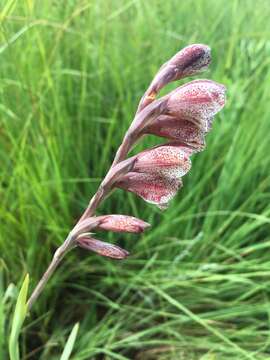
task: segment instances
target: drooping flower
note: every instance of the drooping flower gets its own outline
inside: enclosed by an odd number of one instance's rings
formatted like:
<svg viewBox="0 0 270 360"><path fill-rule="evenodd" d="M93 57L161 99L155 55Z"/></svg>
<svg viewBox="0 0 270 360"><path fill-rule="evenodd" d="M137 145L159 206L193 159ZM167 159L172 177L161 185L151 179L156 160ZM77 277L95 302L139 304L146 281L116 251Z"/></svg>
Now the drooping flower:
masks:
<svg viewBox="0 0 270 360"><path fill-rule="evenodd" d="M132 171L123 176L115 184L115 186L134 193L150 203L155 204L161 208L165 208L170 200L174 197L178 189L182 186L182 182L181 178L190 170L191 166L190 156L197 151L190 147L177 143L168 143L144 151L135 156L135 159Z"/></svg>
<svg viewBox="0 0 270 360"><path fill-rule="evenodd" d="M154 204L161 208L166 208L168 203L175 195L182 185L181 178L164 177L153 173L142 173L130 172L115 184L116 187L129 191L134 193L149 203Z"/></svg>
<svg viewBox="0 0 270 360"><path fill-rule="evenodd" d="M183 78L197 74L206 70L211 62L211 50L209 46L201 44L194 44L184 48L174 55L168 62L163 65L157 75L154 79L152 86L156 92L158 91L170 82L173 81L179 80Z"/></svg>
<svg viewBox="0 0 270 360"><path fill-rule="evenodd" d="M210 80L195 80L177 88L173 91L161 98L151 102L151 104L144 108L135 118L131 128L133 132L136 128L136 142L140 136L148 132L150 128L160 121L159 119L164 119L164 115L168 121L170 119L175 120L175 125L178 129L181 124L176 122L176 120L183 121L188 121L194 124L203 132L207 132L210 130L214 115L220 111L224 107L226 98L225 96L226 90L225 86Z"/></svg>
<svg viewBox="0 0 270 360"><path fill-rule="evenodd" d="M223 108L225 104L225 97L226 87L211 80L195 80L178 88L168 95L167 104L167 114L177 118L190 121L201 128L204 132L209 130L209 123L211 124L213 116Z"/></svg>
<svg viewBox="0 0 270 360"><path fill-rule="evenodd" d="M144 129L144 133L148 134L152 134L161 137L176 141L183 144L190 146L199 151L203 150L205 146L204 133L203 131L191 122L187 120L184 120L167 115L161 115L151 124Z"/></svg>
<svg viewBox="0 0 270 360"><path fill-rule="evenodd" d="M136 160L132 171L135 172L154 174L160 176L173 178L178 177L182 177L189 171L191 167L191 163L190 156L193 151L189 148L182 145L174 144L168 144L158 146L151 149L148 149L140 153L136 156Z"/></svg>
<svg viewBox="0 0 270 360"><path fill-rule="evenodd" d="M185 77L192 76L203 71L207 69L211 61L211 49L207 45L201 44L194 44L184 48L177 53L161 67L154 78L145 94L142 98L139 105L138 109L139 111L153 101L160 90L169 83L183 78Z"/></svg>
<svg viewBox="0 0 270 360"><path fill-rule="evenodd" d="M77 241L78 247L79 246L87 250L93 251L94 252L100 255L111 258L120 260L125 258L129 255L128 251L127 251L123 249L118 246L108 243L95 239L88 235L84 234L83 235L78 237L76 243Z"/></svg>

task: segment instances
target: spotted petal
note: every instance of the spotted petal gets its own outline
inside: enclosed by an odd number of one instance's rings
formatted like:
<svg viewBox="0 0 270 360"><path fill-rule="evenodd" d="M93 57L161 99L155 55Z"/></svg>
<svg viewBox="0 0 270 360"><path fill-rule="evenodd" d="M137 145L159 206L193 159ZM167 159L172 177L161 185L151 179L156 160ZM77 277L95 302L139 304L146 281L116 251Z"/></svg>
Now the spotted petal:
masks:
<svg viewBox="0 0 270 360"><path fill-rule="evenodd" d="M99 225L97 229L116 232L138 233L140 233L150 226L151 225L137 218L131 216L123 215L104 215L106 216L101 216L97 218L100 219Z"/></svg>
<svg viewBox="0 0 270 360"><path fill-rule="evenodd" d="M126 258L129 254L127 251L115 245L101 241L85 235L86 236L80 236L77 240L77 244L81 247L87 250L89 250L97 253L100 255L111 258L116 259L122 259Z"/></svg>
<svg viewBox="0 0 270 360"><path fill-rule="evenodd" d="M154 78L144 96L141 100L139 106L139 111L153 101L160 90L169 83L183 78L185 77L194 75L203 71L207 69L211 61L211 49L207 45L201 44L194 44L184 48L177 53L169 60L162 66Z"/></svg>
<svg viewBox="0 0 270 360"><path fill-rule="evenodd" d="M165 115L161 115L151 124L146 128L144 129L145 133L151 134L162 137L182 143L191 146L198 151L204 150L205 145L204 132L190 121L181 119L171 116Z"/></svg>
<svg viewBox="0 0 270 360"><path fill-rule="evenodd" d="M136 194L147 202L149 203L156 204L158 207L163 208L167 207L168 202L174 197L178 190L182 186L182 182L180 178L173 178L163 177L156 174L146 173L140 173L130 172L123 177L116 185L118 187Z"/></svg>
<svg viewBox="0 0 270 360"><path fill-rule="evenodd" d="M220 111L225 104L225 87L222 85L210 80L195 80L184 85L178 88L168 95L167 108L168 109L167 114L178 118L189 120L204 128L203 130L208 131L208 124L216 113Z"/></svg>
<svg viewBox="0 0 270 360"><path fill-rule="evenodd" d="M163 177L175 178L177 177L179 178L183 176L190 170L191 166L191 162L190 157L192 150L182 145L174 145L166 144L150 149L144 151L138 154L136 160L134 164L133 171L136 172L152 174Z"/></svg>

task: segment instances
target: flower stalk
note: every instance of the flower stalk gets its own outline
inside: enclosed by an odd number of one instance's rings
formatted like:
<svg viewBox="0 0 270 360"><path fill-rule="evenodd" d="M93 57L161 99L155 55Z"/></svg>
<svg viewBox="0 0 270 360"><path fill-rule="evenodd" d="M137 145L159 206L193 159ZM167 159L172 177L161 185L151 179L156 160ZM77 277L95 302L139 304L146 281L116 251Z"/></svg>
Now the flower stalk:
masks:
<svg viewBox="0 0 270 360"><path fill-rule="evenodd" d="M93 237L93 232L101 230L123 233L140 233L146 230L150 225L142 220L126 215L107 215L95 216L95 212L102 202L117 188L132 192L148 202L156 205L162 209L166 208L169 202L183 185L182 178L191 168L191 155L205 148L205 136L210 130L214 115L221 110L225 103L225 87L210 80L196 80L179 87L165 96L157 99L160 90L169 83L199 73L207 68L211 61L211 55L209 46L198 44L193 44L181 50L162 66L153 79L140 101L135 116L118 149L111 167L82 215L63 243L56 251L50 264L34 290L28 302L28 311L32 308L50 278L64 257L72 248L79 247L92 251L102 256L120 260L125 258L130 254L126 251L115 245L98 240ZM141 138L146 135L151 135L168 139L170 142L146 150L134 156L127 158L130 151Z"/></svg>

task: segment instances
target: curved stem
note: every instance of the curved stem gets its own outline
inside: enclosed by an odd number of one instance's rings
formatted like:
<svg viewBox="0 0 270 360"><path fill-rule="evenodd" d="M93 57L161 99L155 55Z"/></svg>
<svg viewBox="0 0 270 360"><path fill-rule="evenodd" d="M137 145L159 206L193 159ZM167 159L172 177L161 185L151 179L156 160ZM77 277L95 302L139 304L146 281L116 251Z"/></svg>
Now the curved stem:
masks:
<svg viewBox="0 0 270 360"><path fill-rule="evenodd" d="M80 218L77 224L89 217L93 216L97 208L104 199L109 195L112 190L114 182L121 172L126 171L130 171L130 167L132 164L132 157L125 161L129 152L140 136L144 127L153 119L163 113L166 109L166 96L158 100L154 101L137 113L128 130L120 146L117 151L113 162L107 174L95 194L90 201L86 209ZM31 295L27 304L29 310L30 310L59 264L65 255L75 245L76 237L69 235L62 245L57 249L49 266L47 269Z"/></svg>
<svg viewBox="0 0 270 360"><path fill-rule="evenodd" d="M67 245L69 238L69 236L66 241L57 249L49 266L43 275L39 282L35 288L28 301L27 304L28 311L30 311L34 303L37 299L50 278L61 261L65 255L71 247Z"/></svg>
<svg viewBox="0 0 270 360"><path fill-rule="evenodd" d="M88 217L92 216L99 205L105 197L106 194L105 193L104 189L100 186L96 193L95 194L91 199L87 207L82 215L79 220L78 223L84 220Z"/></svg>

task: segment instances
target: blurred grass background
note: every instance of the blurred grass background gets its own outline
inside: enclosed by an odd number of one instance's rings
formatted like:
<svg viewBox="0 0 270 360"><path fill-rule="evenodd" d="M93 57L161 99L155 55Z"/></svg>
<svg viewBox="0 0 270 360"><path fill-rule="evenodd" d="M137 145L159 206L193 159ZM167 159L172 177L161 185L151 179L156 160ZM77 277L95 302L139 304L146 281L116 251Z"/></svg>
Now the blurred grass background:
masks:
<svg viewBox="0 0 270 360"><path fill-rule="evenodd" d="M23 359L58 359L68 334L76 321L81 322L72 360L98 359L177 360L270 359L270 181L269 177L270 91L270 12L268 0L185 0L136 0L132 1L114 0L1 1L0 27L0 222L1 291L0 318L0 359L6 359L8 324L17 293L13 283L19 283L27 271L30 275L32 289L49 263L52 254L84 209L110 164L123 135L133 117L138 101L160 65L181 48L191 43L207 43L213 48L213 62L210 71L202 76L224 83L228 89L228 104L216 119L213 130L207 138L208 146L206 151L194 157L192 170L184 179L184 186L167 211L162 212L131 195L118 190L99 210L100 214L121 213L137 216L151 223L153 228L143 236L136 237L117 234L101 234L100 238L119 244L133 253L128 260L121 262L110 261L78 249L67 256L36 305L26 323L21 341ZM143 147L156 143L157 139L146 138Z"/></svg>

